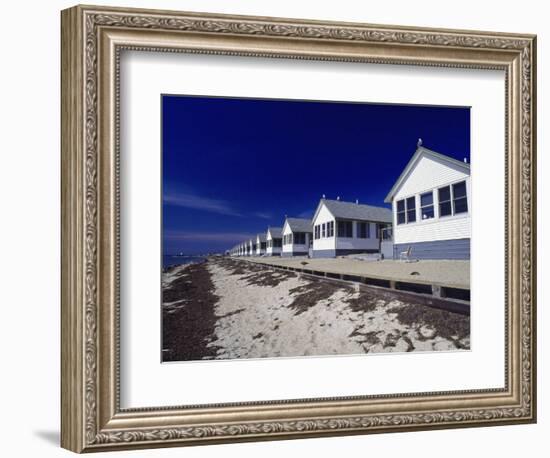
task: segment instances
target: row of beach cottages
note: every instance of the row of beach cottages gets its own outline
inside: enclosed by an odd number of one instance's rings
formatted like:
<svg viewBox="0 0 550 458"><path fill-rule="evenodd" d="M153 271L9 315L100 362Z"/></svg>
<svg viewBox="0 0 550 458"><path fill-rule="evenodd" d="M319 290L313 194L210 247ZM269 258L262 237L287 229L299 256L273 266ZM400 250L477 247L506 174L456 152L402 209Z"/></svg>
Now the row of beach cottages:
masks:
<svg viewBox="0 0 550 458"><path fill-rule="evenodd" d="M309 256L315 258L323 258L362 253L382 253L386 259L397 259L402 252L409 251L412 257L418 259L470 259L471 205L470 164L422 147L420 140L416 151L388 194L384 202L391 204L391 209L351 202L321 198L312 220L286 217L283 227L270 227L263 233L232 248L228 253L235 256Z"/></svg>

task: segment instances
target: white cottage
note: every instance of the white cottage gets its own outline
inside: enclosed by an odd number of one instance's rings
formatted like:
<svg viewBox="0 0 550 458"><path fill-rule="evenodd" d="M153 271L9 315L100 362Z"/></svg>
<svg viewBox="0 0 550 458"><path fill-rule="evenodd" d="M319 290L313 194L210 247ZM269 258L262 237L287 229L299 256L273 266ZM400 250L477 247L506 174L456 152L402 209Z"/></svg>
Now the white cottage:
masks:
<svg viewBox="0 0 550 458"><path fill-rule="evenodd" d="M411 248L411 257L419 259L470 259L471 220L470 209L471 202L470 165L465 161L460 161L423 147L420 140L418 148L387 196L385 202L392 204L394 229L393 252L395 259L403 252Z"/></svg>
<svg viewBox="0 0 550 458"><path fill-rule="evenodd" d="M266 234L261 233L263 234L257 234L256 239L256 253L254 253L258 256L261 256L266 254Z"/></svg>
<svg viewBox="0 0 550 458"><path fill-rule="evenodd" d="M252 237L249 242L250 252L250 256L254 256L256 255L257 247L256 237Z"/></svg>
<svg viewBox="0 0 550 458"><path fill-rule="evenodd" d="M309 250L310 243L312 240L312 229L311 220L300 218L290 218L286 217L282 233L282 247L281 256L285 257L294 256L307 255Z"/></svg>
<svg viewBox="0 0 550 458"><path fill-rule="evenodd" d="M392 220L392 211L387 208L329 199L321 199L314 215L312 223L313 229L313 238L312 257L330 257L358 253L376 253L380 251L380 233L382 229L390 225Z"/></svg>
<svg viewBox="0 0 550 458"><path fill-rule="evenodd" d="M269 227L266 234L266 254L269 256L280 256L282 247L282 227Z"/></svg>

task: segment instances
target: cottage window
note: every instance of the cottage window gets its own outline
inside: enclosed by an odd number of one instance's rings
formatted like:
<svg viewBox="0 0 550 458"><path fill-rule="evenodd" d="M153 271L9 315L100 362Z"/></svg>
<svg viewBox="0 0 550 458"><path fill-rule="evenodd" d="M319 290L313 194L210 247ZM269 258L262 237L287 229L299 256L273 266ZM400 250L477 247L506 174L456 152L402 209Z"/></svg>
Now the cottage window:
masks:
<svg viewBox="0 0 550 458"><path fill-rule="evenodd" d="M326 236L326 225L324 222L321 227L322 227L322 238L325 238Z"/></svg>
<svg viewBox="0 0 550 458"><path fill-rule="evenodd" d="M468 211L466 185L465 181L463 181L452 185L453 193L453 204L454 214L464 213Z"/></svg>
<svg viewBox="0 0 550 458"><path fill-rule="evenodd" d="M404 199L397 202L397 223L400 224L411 223L416 221L416 207L415 196Z"/></svg>
<svg viewBox="0 0 550 458"><path fill-rule="evenodd" d="M328 224L328 237L333 237L334 235L334 221L330 221Z"/></svg>
<svg viewBox="0 0 550 458"><path fill-rule="evenodd" d="M280 239L275 239L273 240L274 246L274 247L279 248L282 246L282 239L278 238Z"/></svg>
<svg viewBox="0 0 550 458"><path fill-rule="evenodd" d="M429 192L420 195L421 213L421 218L422 220L434 218L433 194L433 190Z"/></svg>
<svg viewBox="0 0 550 458"><path fill-rule="evenodd" d="M352 221L338 221L337 224L338 233L338 237L348 238L352 238L353 236L353 230Z"/></svg>
<svg viewBox="0 0 550 458"><path fill-rule="evenodd" d="M400 200L398 201L397 202L397 224L404 224L406 221L405 204L405 200Z"/></svg>
<svg viewBox="0 0 550 458"><path fill-rule="evenodd" d="M362 222L358 223L358 238L370 238L370 224L365 222Z"/></svg>
<svg viewBox="0 0 550 458"><path fill-rule="evenodd" d="M407 223L415 222L416 220L416 209L415 196L406 199L407 215Z"/></svg>
<svg viewBox="0 0 550 458"><path fill-rule="evenodd" d="M294 236L294 243L297 244L305 244L305 233L295 233Z"/></svg>
<svg viewBox="0 0 550 458"><path fill-rule="evenodd" d="M260 247L261 245L261 250L265 250L266 248L266 242L261 242Z"/></svg>
<svg viewBox="0 0 550 458"><path fill-rule="evenodd" d="M439 217L447 216L452 214L451 195L450 186L446 186L438 190L439 204Z"/></svg>

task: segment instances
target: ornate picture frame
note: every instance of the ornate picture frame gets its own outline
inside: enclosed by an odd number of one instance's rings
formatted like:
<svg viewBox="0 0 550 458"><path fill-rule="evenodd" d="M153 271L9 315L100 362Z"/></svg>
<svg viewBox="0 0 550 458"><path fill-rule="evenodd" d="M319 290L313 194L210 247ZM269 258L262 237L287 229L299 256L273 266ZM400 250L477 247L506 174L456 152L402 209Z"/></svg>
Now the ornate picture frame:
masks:
<svg viewBox="0 0 550 458"><path fill-rule="evenodd" d="M264 440L525 423L536 422L536 36L529 35L373 25L86 6L78 6L62 11L62 313L62 403L61 446L76 452L83 452L259 440ZM503 70L506 76L506 128L505 315L505 388L370 396L292 400L195 406L124 409L120 408L119 298L119 127L120 53L124 50L208 54L350 62Z"/></svg>

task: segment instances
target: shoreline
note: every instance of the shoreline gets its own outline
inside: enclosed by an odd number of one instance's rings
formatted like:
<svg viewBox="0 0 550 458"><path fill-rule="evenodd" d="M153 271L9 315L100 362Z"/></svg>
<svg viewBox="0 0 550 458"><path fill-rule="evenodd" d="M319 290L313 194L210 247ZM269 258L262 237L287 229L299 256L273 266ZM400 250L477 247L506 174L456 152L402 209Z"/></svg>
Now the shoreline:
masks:
<svg viewBox="0 0 550 458"><path fill-rule="evenodd" d="M230 258L210 257L204 263L180 265L163 274L163 361L185 361L207 359L231 359L339 355L418 351L469 350L469 317L369 292L353 285L335 283L251 263L243 263Z"/></svg>

